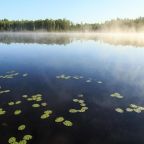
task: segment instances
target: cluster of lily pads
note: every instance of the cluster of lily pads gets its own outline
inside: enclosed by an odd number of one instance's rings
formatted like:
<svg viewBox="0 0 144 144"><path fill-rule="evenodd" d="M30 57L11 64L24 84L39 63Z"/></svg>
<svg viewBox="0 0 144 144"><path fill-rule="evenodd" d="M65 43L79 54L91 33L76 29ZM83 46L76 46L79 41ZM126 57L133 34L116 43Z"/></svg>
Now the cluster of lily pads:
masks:
<svg viewBox="0 0 144 144"><path fill-rule="evenodd" d="M37 103L41 101L42 101L42 94L38 94L34 95L30 96L32 97L28 97L28 95L23 95L22 97L26 99L28 101L33 101L38 102L31 105L33 106L31 107L37 108L41 106L46 107L47 105L47 103L45 102L40 103L42 104Z"/></svg>
<svg viewBox="0 0 144 144"><path fill-rule="evenodd" d="M94 81L90 78L86 80L86 83L90 83ZM100 81L94 80L99 84L102 84L104 82Z"/></svg>
<svg viewBox="0 0 144 144"><path fill-rule="evenodd" d="M63 74L55 77L58 79L60 79L67 80L71 78L72 79L78 79L76 80L81 79L84 77L82 76L67 76Z"/></svg>
<svg viewBox="0 0 144 144"><path fill-rule="evenodd" d="M0 94L9 93L11 91L9 90L2 90L1 86L0 89Z"/></svg>
<svg viewBox="0 0 144 144"><path fill-rule="evenodd" d="M141 113L143 110L144 112L144 107L133 104L130 104L128 108L126 108L127 113L128 112L132 112Z"/></svg>
<svg viewBox="0 0 144 144"><path fill-rule="evenodd" d="M8 141L9 144L27 144L28 141L32 139L32 135L26 134L28 135L24 135L22 140L19 141L18 142L16 137L10 137ZM22 126L21 124L18 128L19 131L21 131L25 130L26 126L23 124Z"/></svg>
<svg viewBox="0 0 144 144"><path fill-rule="evenodd" d="M124 96L123 96L119 93L114 93L109 96L120 99L124 98Z"/></svg>
<svg viewBox="0 0 144 144"><path fill-rule="evenodd" d="M50 118L48 117L52 114L52 110L48 110L44 111L45 112L41 115L41 119L45 119Z"/></svg>
<svg viewBox="0 0 144 144"><path fill-rule="evenodd" d="M71 79L76 79L77 80L85 78L82 76L71 76L63 74L55 77L58 79L66 80ZM91 83L93 81L92 78L90 78L85 81L87 83ZM99 84L102 84L104 82L100 81L95 81Z"/></svg>
<svg viewBox="0 0 144 144"><path fill-rule="evenodd" d="M10 106L17 105L21 104L21 101L15 101L17 102L12 101L7 104Z"/></svg>
<svg viewBox="0 0 144 144"><path fill-rule="evenodd" d="M6 75L1 75L0 78L3 79L12 79L19 75L19 73L14 71L15 70L7 72L6 71ZM29 74L25 73L21 75L24 77L27 77L28 75Z"/></svg>
<svg viewBox="0 0 144 144"><path fill-rule="evenodd" d="M65 118L61 116L62 117L57 117L55 120L56 123L62 123L66 126L69 127L73 126L73 123L71 121L63 119Z"/></svg>
<svg viewBox="0 0 144 144"><path fill-rule="evenodd" d="M76 109L72 108L74 109L69 109L69 112L72 113L76 113L81 112L79 113L84 112L88 110L88 106L87 108L85 101L82 99L73 99L73 102L78 103L79 103L80 107L80 109ZM83 94L80 94L77 96L82 98L83 96Z"/></svg>
<svg viewBox="0 0 144 144"><path fill-rule="evenodd" d="M130 104L129 107L128 107L124 110L127 112L131 112L142 113L140 112L144 111L144 107L133 104ZM125 111L121 108L116 108L115 110L120 113L123 113Z"/></svg>
<svg viewBox="0 0 144 144"><path fill-rule="evenodd" d="M35 95L30 96L32 97L28 97L28 95L23 95L22 97L27 99L27 101L36 101L37 102L42 101L42 94L37 94Z"/></svg>

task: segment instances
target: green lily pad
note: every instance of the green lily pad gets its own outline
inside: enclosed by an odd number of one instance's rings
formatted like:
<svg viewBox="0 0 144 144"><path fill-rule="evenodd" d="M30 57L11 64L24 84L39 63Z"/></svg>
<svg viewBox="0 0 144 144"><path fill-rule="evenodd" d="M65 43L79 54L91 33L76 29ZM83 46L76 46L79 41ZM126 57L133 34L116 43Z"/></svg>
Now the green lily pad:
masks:
<svg viewBox="0 0 144 144"><path fill-rule="evenodd" d="M52 110L47 110L43 112L46 114L50 114L48 115L52 114Z"/></svg>
<svg viewBox="0 0 144 144"><path fill-rule="evenodd" d="M28 97L28 95L24 95L21 97L26 98Z"/></svg>
<svg viewBox="0 0 144 144"><path fill-rule="evenodd" d="M10 106L12 106L16 103L12 102L9 102L8 105Z"/></svg>
<svg viewBox="0 0 144 144"><path fill-rule="evenodd" d="M16 138L14 137L10 137L12 138L9 138L8 142L11 144L14 144L12 143L16 142Z"/></svg>
<svg viewBox="0 0 144 144"><path fill-rule="evenodd" d="M21 101L16 101L15 103L16 105L21 104Z"/></svg>
<svg viewBox="0 0 144 144"><path fill-rule="evenodd" d="M0 115L3 115L7 112L1 109L0 111Z"/></svg>
<svg viewBox="0 0 144 144"><path fill-rule="evenodd" d="M124 111L124 110L120 108L116 108L115 111L119 113L123 113Z"/></svg>
<svg viewBox="0 0 144 144"><path fill-rule="evenodd" d="M42 103L40 104L44 107L47 106L47 103Z"/></svg>
<svg viewBox="0 0 144 144"><path fill-rule="evenodd" d="M22 140L17 144L27 144L27 141L26 140Z"/></svg>
<svg viewBox="0 0 144 144"><path fill-rule="evenodd" d="M133 108L138 108L138 106L134 104L130 104L130 107Z"/></svg>
<svg viewBox="0 0 144 144"><path fill-rule="evenodd" d="M32 135L25 135L23 138L23 140L27 140L25 141L30 140L32 139Z"/></svg>
<svg viewBox="0 0 144 144"><path fill-rule="evenodd" d="M26 127L25 125L20 125L18 128L19 131L23 131Z"/></svg>
<svg viewBox="0 0 144 144"><path fill-rule="evenodd" d="M20 110L15 110L14 113L14 115L18 115L21 114L22 111Z"/></svg>
<svg viewBox="0 0 144 144"><path fill-rule="evenodd" d="M55 122L59 123L64 121L64 117L57 117L55 120Z"/></svg>
<svg viewBox="0 0 144 144"><path fill-rule="evenodd" d="M141 113L141 110L139 109L133 109L133 111L137 113Z"/></svg>
<svg viewBox="0 0 144 144"><path fill-rule="evenodd" d="M45 119L49 117L50 115L46 113L46 114L41 115L41 119Z"/></svg>
<svg viewBox="0 0 144 144"><path fill-rule="evenodd" d="M70 121L67 120L63 122L64 125L68 127L70 127L74 124Z"/></svg>
<svg viewBox="0 0 144 144"><path fill-rule="evenodd" d="M125 97L118 93L114 93L109 96L114 97L120 99L124 98Z"/></svg>
<svg viewBox="0 0 144 144"><path fill-rule="evenodd" d="M79 112L75 109L70 109L69 112L72 113L76 113Z"/></svg>
<svg viewBox="0 0 144 144"><path fill-rule="evenodd" d="M79 102L79 100L77 99L73 99L73 102Z"/></svg>
<svg viewBox="0 0 144 144"><path fill-rule="evenodd" d="M126 111L129 112L133 112L133 109L131 108L126 108Z"/></svg>
<svg viewBox="0 0 144 144"><path fill-rule="evenodd" d="M33 104L32 107L37 108L41 106L38 104Z"/></svg>

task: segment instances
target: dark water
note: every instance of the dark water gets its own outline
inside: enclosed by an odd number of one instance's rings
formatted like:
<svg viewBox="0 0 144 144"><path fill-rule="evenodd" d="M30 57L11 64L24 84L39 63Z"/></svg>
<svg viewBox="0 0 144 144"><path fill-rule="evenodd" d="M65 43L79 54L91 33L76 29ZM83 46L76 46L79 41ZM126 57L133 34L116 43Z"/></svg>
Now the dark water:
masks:
<svg viewBox="0 0 144 144"><path fill-rule="evenodd" d="M39 36L38 34L33 36L31 35L18 36L12 35L11 36L5 35L0 35L0 75L7 75L5 73L13 70L20 74L11 79L4 79L0 78L0 85L4 91L7 89L12 90L8 93L0 94L0 107L6 110L6 114L0 116L0 144L7 144L10 137L15 136L19 142L25 134L29 134L33 136L32 140L28 141L28 144L144 144L144 112L139 113L131 112L117 113L114 108L121 107L124 111L130 104L134 104L144 106L144 49L141 45L141 48L134 45L111 45L107 43L103 43L97 39L91 39L79 38L57 35L43 35ZM78 94L84 94L83 98L88 108L87 112L73 114L69 113L69 108L78 108L78 105L72 101L74 98L78 98ZM32 104L37 102L28 102L21 96L25 94L31 96L39 93L43 95L43 102L48 102L46 107L33 108ZM70 120L74 125L71 127L66 127L61 123L59 124L55 123L55 117L63 116L66 120ZM83 76L83 79L74 79L64 80L58 79L55 77L62 74L73 76ZM40 117L43 111L49 109L54 113L47 119L43 120ZM125 97L122 99L117 99L110 97L111 94L117 92ZM20 100L23 102L20 105L8 106L8 102ZM25 124L27 128L23 131L18 131L17 129L20 124ZM17 109L21 109L22 111L21 115L16 116L12 113ZM29 73L26 78L21 75L25 73ZM89 79L93 80L90 84L85 82ZM101 81L102 83L97 83L97 81Z"/></svg>

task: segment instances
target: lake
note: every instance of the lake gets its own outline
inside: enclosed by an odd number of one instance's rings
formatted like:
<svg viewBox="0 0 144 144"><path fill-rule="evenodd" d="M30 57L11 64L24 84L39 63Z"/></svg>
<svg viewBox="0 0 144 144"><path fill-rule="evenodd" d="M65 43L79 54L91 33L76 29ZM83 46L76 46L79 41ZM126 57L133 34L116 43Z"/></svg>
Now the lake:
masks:
<svg viewBox="0 0 144 144"><path fill-rule="evenodd" d="M25 144L26 142L29 144L144 144L144 85L144 35L136 35L94 34L83 34L33 33L1 33L0 36L0 119L0 144Z"/></svg>

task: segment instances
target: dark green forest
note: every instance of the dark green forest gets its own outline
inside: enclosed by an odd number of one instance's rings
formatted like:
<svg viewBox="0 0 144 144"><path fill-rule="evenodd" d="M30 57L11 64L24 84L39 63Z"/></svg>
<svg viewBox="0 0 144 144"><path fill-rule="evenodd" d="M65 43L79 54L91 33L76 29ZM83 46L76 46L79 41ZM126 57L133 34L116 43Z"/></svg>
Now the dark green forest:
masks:
<svg viewBox="0 0 144 144"><path fill-rule="evenodd" d="M55 20L51 19L39 20L10 20L4 19L0 20L0 31L42 31L53 32L57 32L76 31L100 31L98 32L105 31L131 31L140 32L144 31L144 17L139 17L141 18L133 19L118 19L102 22L104 23L95 23L91 24L89 23L84 23L76 24L66 19L59 19Z"/></svg>

